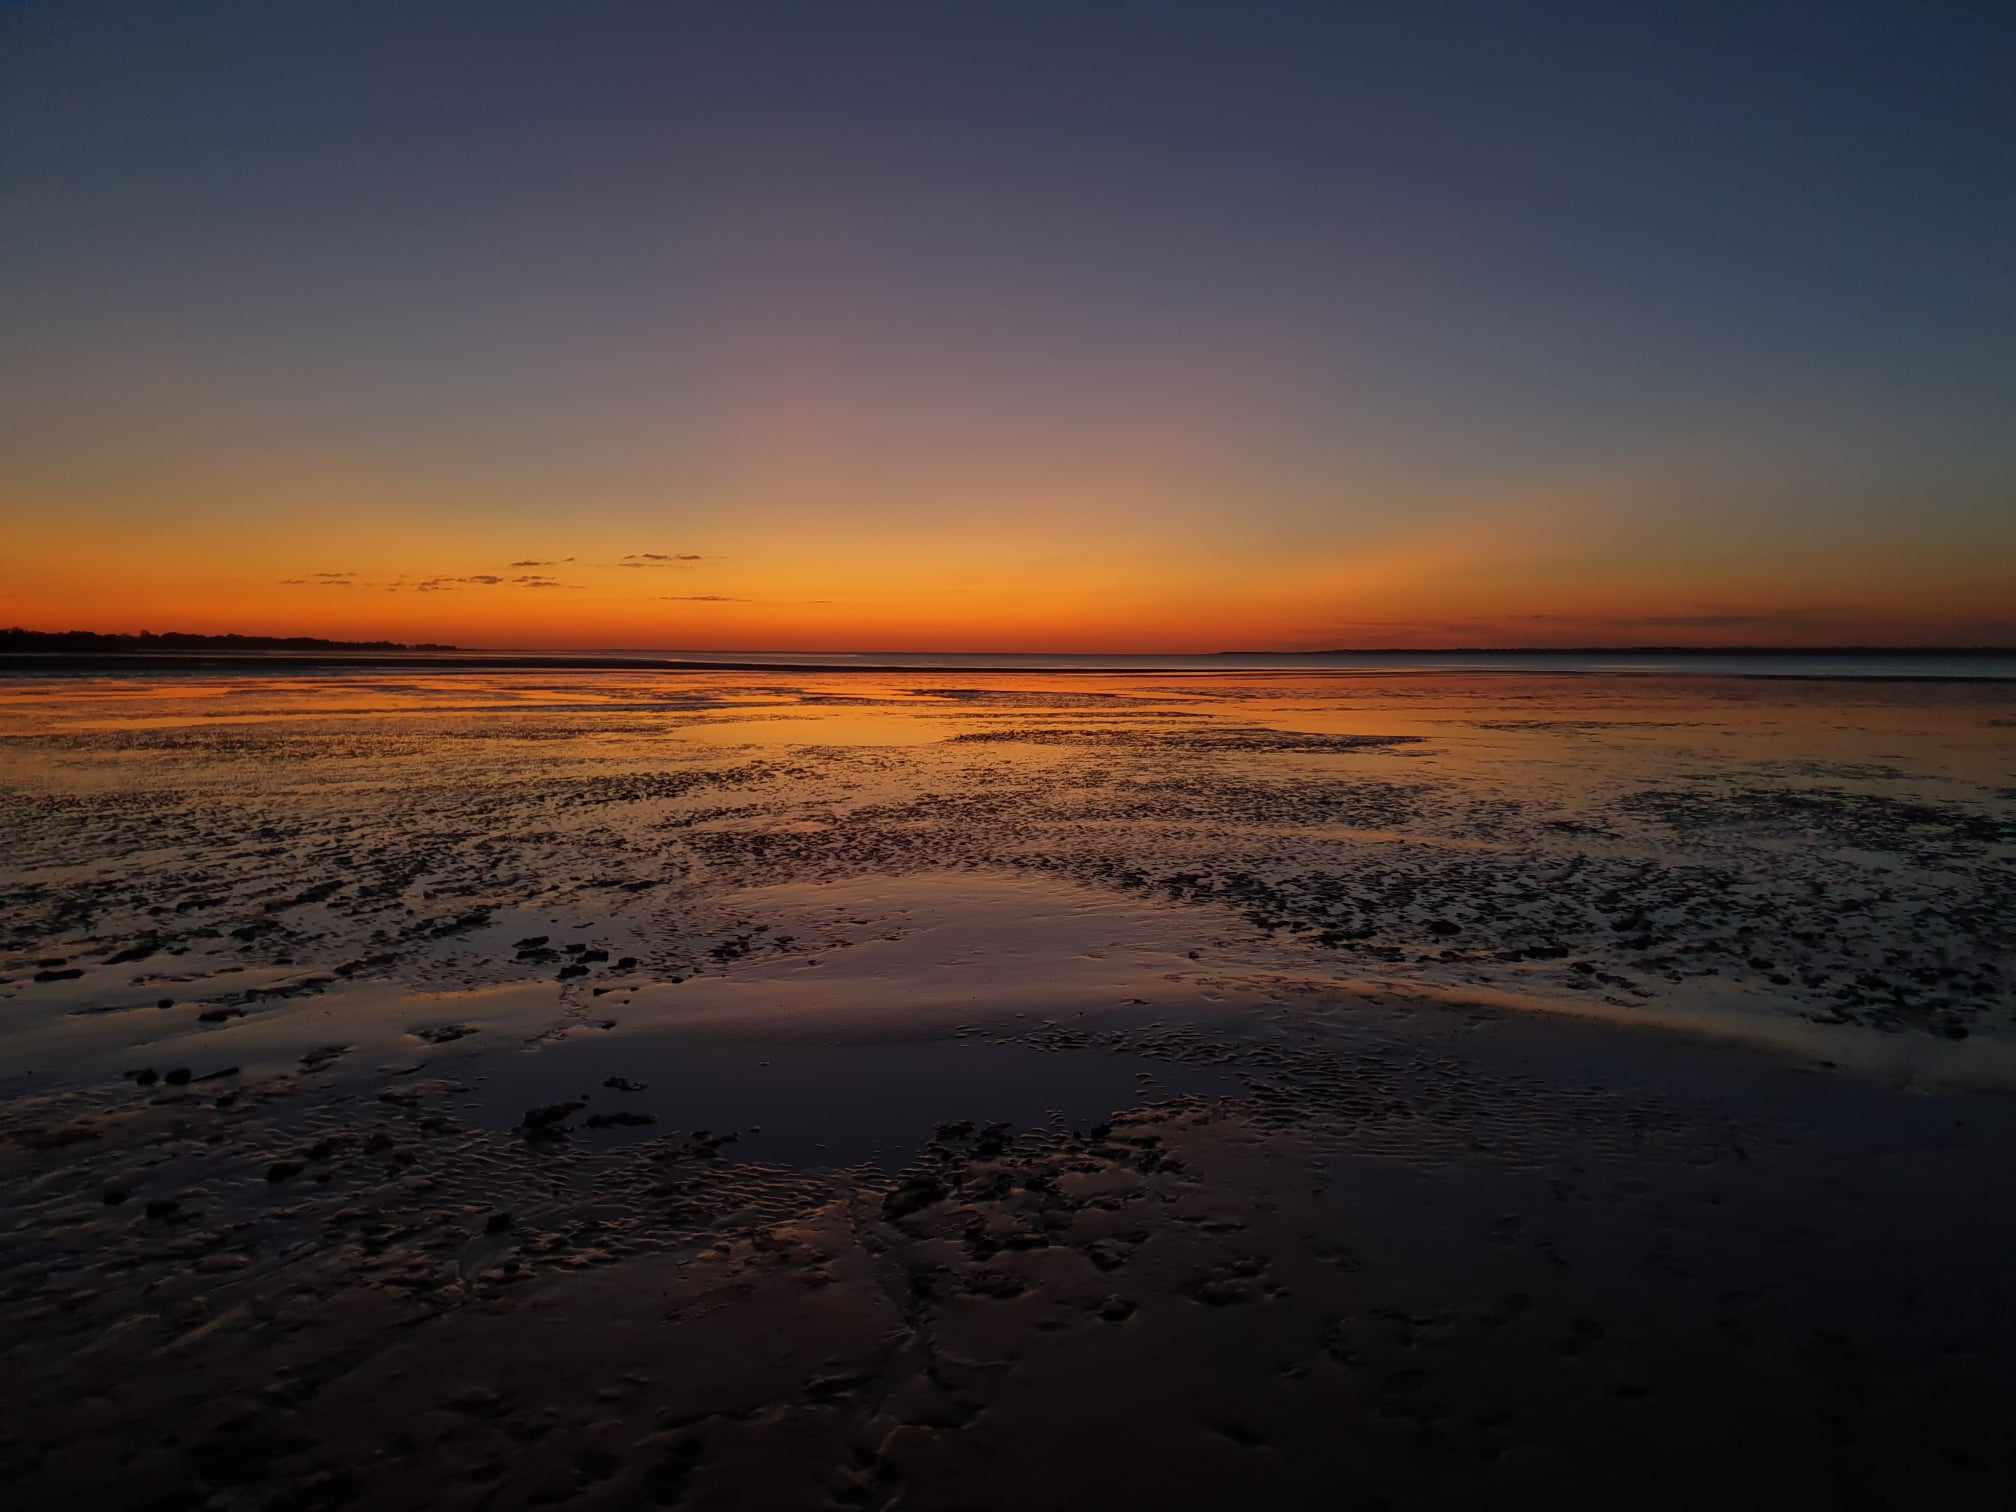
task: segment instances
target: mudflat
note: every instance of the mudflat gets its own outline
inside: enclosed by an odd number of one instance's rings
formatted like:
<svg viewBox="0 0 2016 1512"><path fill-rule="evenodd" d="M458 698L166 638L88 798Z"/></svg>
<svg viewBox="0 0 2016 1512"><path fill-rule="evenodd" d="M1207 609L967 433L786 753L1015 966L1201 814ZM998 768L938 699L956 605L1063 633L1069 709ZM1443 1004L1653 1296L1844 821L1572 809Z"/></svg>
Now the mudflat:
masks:
<svg viewBox="0 0 2016 1512"><path fill-rule="evenodd" d="M1714 1495L1782 1506L2005 1505L2016 1480L2016 1217L2008 1169L2016 1138L2016 689L2007 684L1662 676L698 672L306 668L0 681L0 1345L10 1386L0 1470L23 1507L1030 1507L1468 1505L1502 1497L1667 1506Z"/></svg>

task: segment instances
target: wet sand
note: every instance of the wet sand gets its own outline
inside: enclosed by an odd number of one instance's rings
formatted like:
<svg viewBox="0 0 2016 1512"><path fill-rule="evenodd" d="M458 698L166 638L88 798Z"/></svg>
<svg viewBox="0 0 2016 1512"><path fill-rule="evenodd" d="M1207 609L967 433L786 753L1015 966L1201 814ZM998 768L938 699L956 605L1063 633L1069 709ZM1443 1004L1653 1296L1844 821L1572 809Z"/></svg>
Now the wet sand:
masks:
<svg viewBox="0 0 2016 1512"><path fill-rule="evenodd" d="M12 1396L0 1464L24 1505L216 1507L1466 1505L1505 1495L1670 1505L1712 1494L1790 1505L2004 1505L2016 1478L2012 1014L2016 1007L2016 693L2006 685L1578 678L374 671L12 681L0 690L0 1310Z"/></svg>

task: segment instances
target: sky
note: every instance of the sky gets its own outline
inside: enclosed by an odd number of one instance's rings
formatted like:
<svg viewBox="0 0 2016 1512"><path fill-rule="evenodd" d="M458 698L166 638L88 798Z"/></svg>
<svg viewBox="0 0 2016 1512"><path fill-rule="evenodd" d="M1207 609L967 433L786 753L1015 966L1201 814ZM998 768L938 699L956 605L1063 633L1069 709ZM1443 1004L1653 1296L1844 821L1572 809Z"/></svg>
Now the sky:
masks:
<svg viewBox="0 0 2016 1512"><path fill-rule="evenodd" d="M45 629L242 631L556 648L1117 651L1592 644L2016 643L2016 10L1996 4L1157 4L538 3L0 0L0 622Z"/></svg>

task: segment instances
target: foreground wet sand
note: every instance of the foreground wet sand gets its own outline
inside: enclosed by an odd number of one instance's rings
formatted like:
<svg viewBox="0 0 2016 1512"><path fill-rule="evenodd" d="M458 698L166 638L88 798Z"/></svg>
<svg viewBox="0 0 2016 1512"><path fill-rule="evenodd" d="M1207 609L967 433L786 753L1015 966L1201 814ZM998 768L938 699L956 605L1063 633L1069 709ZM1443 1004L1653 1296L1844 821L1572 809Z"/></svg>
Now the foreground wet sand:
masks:
<svg viewBox="0 0 2016 1512"><path fill-rule="evenodd" d="M1195 679L1183 686L600 676L24 684L5 702L0 1293L12 1394L0 1462L27 1505L242 1507L1464 1505L1509 1494L1669 1505L1711 1494L1802 1505L2002 1505L2016 1476L2009 1181L2010 701L2000 688L1752 688L1725 682Z"/></svg>

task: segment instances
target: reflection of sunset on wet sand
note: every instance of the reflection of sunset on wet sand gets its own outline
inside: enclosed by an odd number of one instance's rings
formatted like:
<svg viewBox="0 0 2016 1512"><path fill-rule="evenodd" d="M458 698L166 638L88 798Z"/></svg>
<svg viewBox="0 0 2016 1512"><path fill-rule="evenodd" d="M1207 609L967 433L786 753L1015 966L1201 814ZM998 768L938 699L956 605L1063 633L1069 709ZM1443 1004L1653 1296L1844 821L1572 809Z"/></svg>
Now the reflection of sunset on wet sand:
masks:
<svg viewBox="0 0 2016 1512"><path fill-rule="evenodd" d="M2006 682L1523 673L471 671L407 666L14 677L0 695L0 800L10 841L0 982L0 1135L11 1152L10 1329L52 1387L25 1408L45 1484L100 1486L87 1446L167 1420L211 1447L158 1475L312 1489L343 1473L372 1504L472 1505L495 1498L498 1456L558 1493L599 1453L619 1494L815 1506L836 1473L954 1507L981 1462L1021 1507L1056 1490L1020 1447L1086 1456L1065 1506L1144 1485L1157 1501L1218 1501L1254 1477L1291 1500L1333 1485L1339 1436L1368 1482L1401 1495L1431 1464L1458 1491L1553 1478L1563 1462L1627 1467L1711 1436L1743 1455L1810 1430L1822 1387L1721 1365L1702 1345L1737 1326L1767 1358L1844 1328L1885 1362L1864 1407L1895 1431L1970 1442L2005 1383L1948 1352L2007 1323L2005 1284L1985 1280L1936 1321L1871 1302L1859 1245L1885 1245L1885 1297L2000 1253L1990 1234L1953 1243L1943 1215L2002 1161L2010 1133L2010 721ZM143 1361L88 1430L66 1408L113 1336ZM1078 1435L1127 1434L1144 1457L1109 1471ZM312 1410L273 1391L315 1382ZM1144 1370L1169 1405L1139 1406Z"/></svg>

